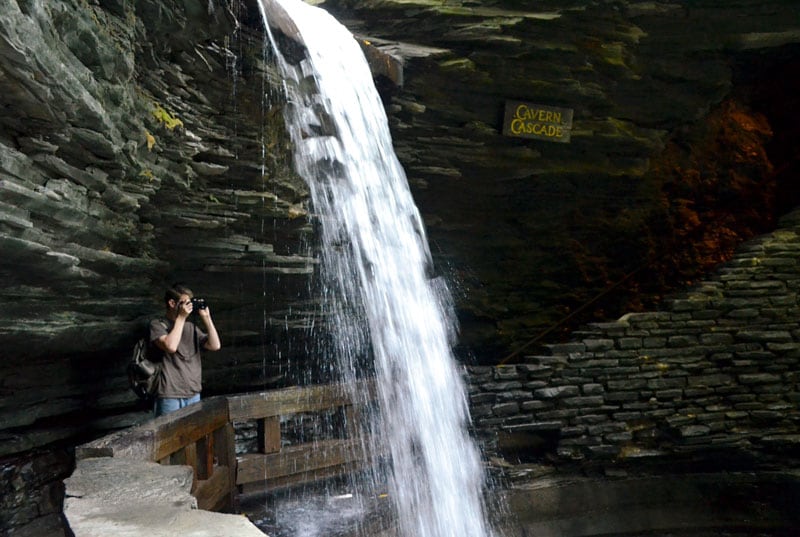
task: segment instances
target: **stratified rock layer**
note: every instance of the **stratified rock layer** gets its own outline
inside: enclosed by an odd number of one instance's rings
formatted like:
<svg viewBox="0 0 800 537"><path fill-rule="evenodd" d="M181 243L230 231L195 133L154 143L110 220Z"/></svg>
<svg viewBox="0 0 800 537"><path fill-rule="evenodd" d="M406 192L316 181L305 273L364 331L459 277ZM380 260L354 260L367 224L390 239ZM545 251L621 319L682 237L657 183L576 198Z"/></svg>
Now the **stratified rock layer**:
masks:
<svg viewBox="0 0 800 537"><path fill-rule="evenodd" d="M785 115L796 116L794 100L773 111L769 101L779 101L800 87L794 66L800 30L797 5L791 2L694 2L690 3L551 1L538 2L496 1L464 2L327 0L322 4L360 35L405 60L404 87L387 99L395 143L426 221L439 270L453 283L462 328L461 353L490 364L534 337L553 342L565 329L653 305L665 290L692 280L732 253L732 246L775 225L772 200L778 190L797 204L797 192L781 187L772 168L793 170L784 179L794 184L798 165L774 149L796 137ZM510 100L571 109L574 113L569 144L502 136L504 105ZM708 118L736 107L739 127L712 134Z"/></svg>
<svg viewBox="0 0 800 537"><path fill-rule="evenodd" d="M684 5L656 2L542 1L532 9L526 2L459 2L326 0L323 4L361 38L376 64L376 81L385 100L397 150L427 224L437 272L451 284L461 325L458 356L473 362L497 363L525 345L554 341L568 327L645 308L664 292L729 255L742 240L770 229L779 213L798 205L796 145L800 19L792 1L706 0ZM48 462L53 483L68 470L69 461L34 449L67 446L149 417L128 389L123 368L144 320L160 312L163 286L180 279L209 301L225 347L204 359L206 394L268 388L310 377L325 341L307 337L324 333L325 317L316 292L313 218L305 185L290 171L290 150L281 119L282 96L265 45L256 2L17 0L0 9L0 377L0 457L6 457L0 490L11 514L0 521L4 527L52 528L55 508L41 482L25 504L26 465ZM509 99L570 109L575 113L569 144L502 136L503 107Z"/></svg>
<svg viewBox="0 0 800 537"><path fill-rule="evenodd" d="M268 98L270 73L261 36L241 30L238 14L221 5L187 13L182 3L142 2L101 6L75 2L33 2L11 5L0 14L0 55L3 59L0 92L5 105L0 143L0 275L5 283L0 293L4 307L0 319L2 398L0 405L1 454L13 453L82 433L93 419L131 407L134 400L126 385L124 365L149 316L161 314L163 289L174 281L184 281L209 301L227 348L206 362L207 386L218 391L268 385L280 363L263 364L264 348L270 340L269 324L286 325L285 308L304 290L315 263L306 246L305 186L288 170L279 99Z"/></svg>

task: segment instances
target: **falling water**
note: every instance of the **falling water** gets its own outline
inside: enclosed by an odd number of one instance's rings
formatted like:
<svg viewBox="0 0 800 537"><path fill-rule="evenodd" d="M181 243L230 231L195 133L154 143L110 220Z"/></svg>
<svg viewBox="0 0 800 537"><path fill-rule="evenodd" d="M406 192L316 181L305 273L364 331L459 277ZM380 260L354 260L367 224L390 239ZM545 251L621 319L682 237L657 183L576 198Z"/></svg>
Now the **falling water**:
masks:
<svg viewBox="0 0 800 537"><path fill-rule="evenodd" d="M319 220L326 299L336 324L335 341L338 366L346 380L360 376L364 355L372 358L380 412L371 425L383 443L372 452L389 451L389 494L394 502L400 535L408 537L483 536L490 534L482 503L483 474L478 453L467 432L468 412L465 389L450 347L455 328L442 284L431 276L432 262L421 218L410 193L405 174L394 153L386 115L364 56L354 36L325 11L294 0L261 0L265 21L287 30L285 15L307 50L296 66L285 59L270 36L284 80L287 100L285 118L294 146L295 169L309 184L314 215Z"/></svg>

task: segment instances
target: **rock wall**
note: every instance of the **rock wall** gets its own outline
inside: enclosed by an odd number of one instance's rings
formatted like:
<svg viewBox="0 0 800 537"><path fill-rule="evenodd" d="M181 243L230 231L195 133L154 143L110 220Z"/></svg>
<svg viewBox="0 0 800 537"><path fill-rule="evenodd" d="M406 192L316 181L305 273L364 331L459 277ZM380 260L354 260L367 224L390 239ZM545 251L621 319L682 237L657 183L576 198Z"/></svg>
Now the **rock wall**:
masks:
<svg viewBox="0 0 800 537"><path fill-rule="evenodd" d="M173 281L185 281L209 302L227 347L206 361L207 389L212 392L266 385L275 375L273 367L262 367L263 349L271 343L270 323L283 340L290 337L284 310L305 291L315 263L304 243L311 229L304 215L305 185L288 169L279 98L268 99L270 70L261 34L241 27L248 14L216 1L192 11L181 2L97 3L15 1L0 13L0 93L5 112L0 115L0 233L3 312L0 316L0 455L19 452L91 430L123 425L146 414L107 419L134 409L135 399L126 384L124 366L147 318L163 313L163 289Z"/></svg>
<svg viewBox="0 0 800 537"><path fill-rule="evenodd" d="M778 0L763 2L701 0L689 2L547 0L534 3L491 0L326 0L320 3L359 35L403 59L405 85L386 99L395 143L428 229L438 269L452 284L462 329L458 355L483 364L497 363L522 341L547 332L551 340L571 327L653 306L666 290L682 287L730 255L737 243L774 227L775 197L783 210L800 202L790 186L799 172L794 156L795 113L800 107L787 95L800 93L795 60L800 33L796 5ZM503 136L504 105L509 99L574 110L570 143L559 143ZM734 97L736 113L715 135L715 117Z"/></svg>
<svg viewBox="0 0 800 537"><path fill-rule="evenodd" d="M123 367L142 321L160 311L163 286L182 279L207 298L224 339L224 350L206 357L206 389L209 394L260 389L298 380L323 343L308 341L307 330L325 323L311 288L315 261L305 185L288 169L289 149L280 118L280 102L255 3L105 2L25 0L11 3L0 15L0 126L0 275L5 283L0 292L0 456L124 425L143 418L126 386ZM662 210L702 221L698 208L717 198L729 200L725 215L739 215L749 202L757 223L721 228L730 245L771 220L770 208L750 197L755 185L769 195L771 163L762 150L770 127L751 129L753 111L734 109L736 131L751 133L733 147L712 153L718 170L688 169L714 186L697 202L684 190L688 171L671 178L668 188L648 174L658 153L682 128L690 135L734 88L742 55L754 53L770 65L785 65L797 41L790 5L743 2L723 7L708 1L688 10L672 4L549 2L530 12L512 3L352 2L328 0L322 4L352 29L404 63L403 87L387 87L379 76L399 154L429 227L437 269L452 285L462 326L460 357L494 363L515 346L579 308L601 290L652 259L653 247L696 241L717 249L712 262L728 252L705 234L675 235ZM575 109L571 144L512 139L501 135L502 106L509 97ZM614 304L596 302L593 315L602 315L637 295L635 286Z"/></svg>
<svg viewBox="0 0 800 537"><path fill-rule="evenodd" d="M209 302L227 348L205 360L206 388L211 393L287 382L287 362L264 364L264 356L280 346L287 361L297 356L287 345L306 326L287 313L293 301L303 300L315 262L306 243L311 229L305 214L306 186L290 171L278 93L270 90L270 69L255 4L220 2L11 0L0 11L0 279L0 535L64 535L61 519L62 479L72 471L71 445L150 417L126 385L125 364L147 318L161 313L164 286L178 280L187 282Z"/></svg>
<svg viewBox="0 0 800 537"><path fill-rule="evenodd" d="M73 455L66 449L55 449L27 454L15 457L4 457L0 463L0 535L18 537L36 537L65 536L62 510L65 490L63 480L69 476L73 469Z"/></svg>
<svg viewBox="0 0 800 537"><path fill-rule="evenodd" d="M766 464L791 466L800 454L800 438L798 434L800 385L800 211L785 216L778 230L745 243L717 273L681 295L665 302L661 311L627 314L616 321L590 324L569 343L546 345L539 354L526 355L521 363L470 369L472 413L476 429L491 452L525 462L626 461L647 458L674 460L693 457L724 467L737 459Z"/></svg>
<svg viewBox="0 0 800 537"><path fill-rule="evenodd" d="M225 347L205 359L206 394L269 388L307 378L324 343L306 337L325 323L314 287L314 232L305 185L289 170L289 145L279 116L282 104L255 1L9 0L0 11L0 371L0 495L6 500L0 529L30 527L57 516L48 500L72 462L59 454L74 444L149 417L128 391L123 368L142 323L160 310L164 285L183 280L209 301ZM730 246L772 226L776 195L791 209L800 200L795 185L796 69L792 69L800 41L795 5L781 1L692 2L691 6L654 2L544 1L532 9L517 1L326 1L321 3L355 32L405 65L402 74L387 68L399 89L378 76L398 152L427 225L437 268L453 289L462 326L459 357L491 364L620 281L627 282L586 313L599 319L646 294L643 280L625 276L660 259L674 246L685 261L655 266L652 298L664 289L662 275L703 258L707 265L729 255ZM569 145L502 137L502 110L507 98L572 108L576 115ZM50 462L47 485L30 478L23 469ZM725 121L709 121L720 110Z"/></svg>

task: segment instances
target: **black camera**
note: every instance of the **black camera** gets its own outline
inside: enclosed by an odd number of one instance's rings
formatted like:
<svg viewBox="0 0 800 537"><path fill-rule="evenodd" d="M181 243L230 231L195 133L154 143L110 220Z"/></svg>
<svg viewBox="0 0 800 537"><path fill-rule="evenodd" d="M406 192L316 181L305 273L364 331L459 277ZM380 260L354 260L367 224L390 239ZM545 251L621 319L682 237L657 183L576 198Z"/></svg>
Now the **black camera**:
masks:
<svg viewBox="0 0 800 537"><path fill-rule="evenodd" d="M206 309L207 306L205 300L201 298L192 298L191 301L194 310L201 310Z"/></svg>

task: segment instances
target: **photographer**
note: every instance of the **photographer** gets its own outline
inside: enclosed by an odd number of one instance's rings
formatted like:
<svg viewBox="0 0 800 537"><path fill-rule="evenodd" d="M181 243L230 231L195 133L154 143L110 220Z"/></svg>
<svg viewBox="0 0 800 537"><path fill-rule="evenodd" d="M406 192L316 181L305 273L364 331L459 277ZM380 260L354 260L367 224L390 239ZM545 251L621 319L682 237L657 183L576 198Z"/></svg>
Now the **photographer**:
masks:
<svg viewBox="0 0 800 537"><path fill-rule="evenodd" d="M212 320L210 310L202 299L194 299L192 291L183 285L175 284L165 292L165 320L155 319L150 322L150 342L163 352L163 361L158 381L157 395L154 411L156 417L169 413L189 405L199 402L202 384L201 350L214 351L221 349L221 343L216 329ZM188 319L193 310L197 312L205 328L205 332Z"/></svg>

